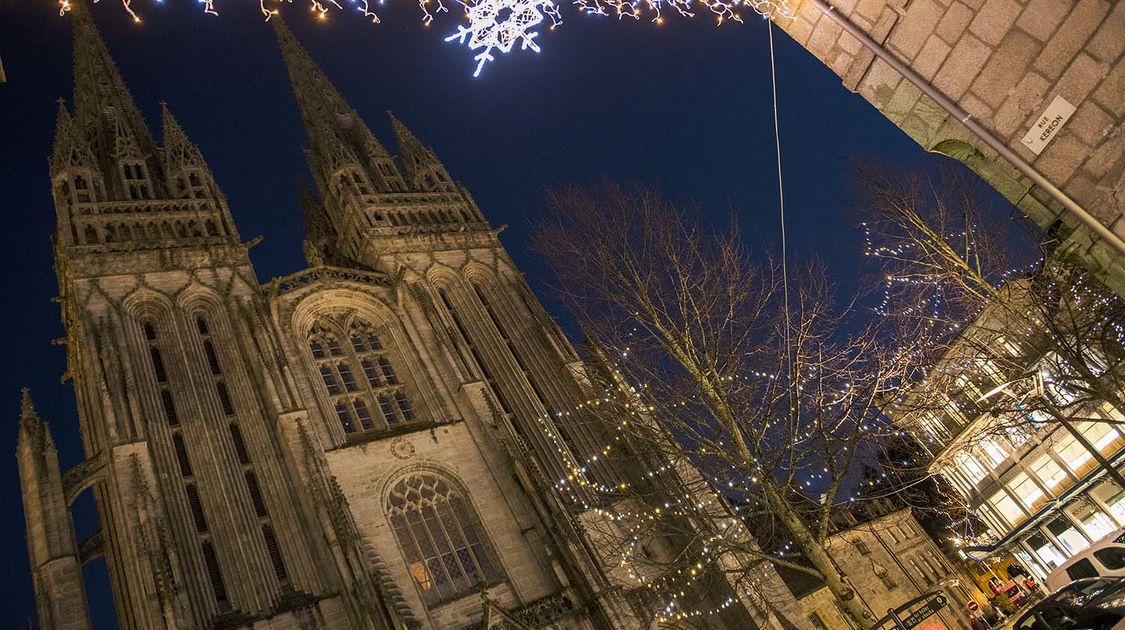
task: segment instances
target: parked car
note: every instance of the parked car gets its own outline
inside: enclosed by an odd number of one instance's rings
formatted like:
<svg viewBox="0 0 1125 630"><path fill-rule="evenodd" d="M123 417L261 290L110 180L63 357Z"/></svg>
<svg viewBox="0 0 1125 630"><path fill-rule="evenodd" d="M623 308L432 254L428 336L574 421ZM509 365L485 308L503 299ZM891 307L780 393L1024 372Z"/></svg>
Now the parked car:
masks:
<svg viewBox="0 0 1125 630"><path fill-rule="evenodd" d="M1066 561L1047 576L1046 585L1049 590L1054 591L1075 580L1087 578L1112 576L1125 578L1125 532L1119 530L1095 543L1085 550Z"/></svg>
<svg viewBox="0 0 1125 630"><path fill-rule="evenodd" d="M1013 626L1013 630L1125 630L1125 578L1082 578L1064 586L1024 613Z"/></svg>

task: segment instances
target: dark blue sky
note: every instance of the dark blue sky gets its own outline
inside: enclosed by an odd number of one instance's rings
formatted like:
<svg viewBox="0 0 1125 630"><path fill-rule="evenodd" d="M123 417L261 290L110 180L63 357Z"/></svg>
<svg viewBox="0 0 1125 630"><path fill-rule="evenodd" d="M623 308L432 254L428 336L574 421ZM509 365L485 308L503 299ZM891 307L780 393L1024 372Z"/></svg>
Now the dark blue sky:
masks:
<svg viewBox="0 0 1125 630"><path fill-rule="evenodd" d="M388 147L392 146L384 111L390 109L438 152L452 174L469 188L492 223L510 226L501 238L538 290L543 272L525 244L530 225L543 211L543 187L610 176L660 185L674 199L695 201L719 221L733 211L760 248L777 246L778 216L765 23L757 18L716 28L710 17L654 24L579 16L566 6L562 28L540 34L541 54L515 53L498 59L474 79L472 54L442 38L455 30L457 18L445 13L431 28L422 26L413 1L399 0L375 26L348 12L315 23L298 0L286 8L292 30ZM148 122L159 124L158 103L164 99L208 159L244 238L266 237L251 255L262 282L303 267L296 181L307 177L300 149L305 138L273 35L251 1L219 2L220 18L204 15L195 2L137 3L145 22L135 26L114 0L103 0L91 10ZM58 97L72 103L70 26L50 0L0 0L0 50L9 82L0 85L0 255L8 286L0 311L4 361L0 371L0 453L15 454L20 386L31 386L40 413L51 422L66 467L82 459L71 388L58 382L65 368L64 348L49 343L61 335L49 239L55 224L47 167ZM850 225L846 210L852 196L847 171L851 160L894 162L905 168L935 169L941 157L930 157L810 55L778 31L778 74L790 244L796 255L819 254L845 289L854 284L860 260L860 233ZM0 515L0 564L9 574L0 598L0 626L17 626L34 608L14 455L0 458L0 498L7 507ZM112 609L103 585L91 589L99 627L112 627Z"/></svg>

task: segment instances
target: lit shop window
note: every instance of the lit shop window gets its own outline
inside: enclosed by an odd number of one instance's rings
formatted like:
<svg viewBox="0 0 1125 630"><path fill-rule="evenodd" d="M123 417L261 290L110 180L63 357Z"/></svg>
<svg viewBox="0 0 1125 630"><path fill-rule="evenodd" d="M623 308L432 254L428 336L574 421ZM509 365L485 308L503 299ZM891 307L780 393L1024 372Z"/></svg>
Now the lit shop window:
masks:
<svg viewBox="0 0 1125 630"><path fill-rule="evenodd" d="M959 453L955 458L956 463L968 480L972 482L974 485L978 483L987 476L987 472L981 465L977 458L970 454L966 453Z"/></svg>
<svg viewBox="0 0 1125 630"><path fill-rule="evenodd" d="M1056 568L1065 561L1066 557L1061 553L1057 546L1053 543L1042 533L1037 532L1027 539L1027 543L1041 564L1050 569Z"/></svg>
<svg viewBox="0 0 1125 630"><path fill-rule="evenodd" d="M1109 517L1105 514L1089 499L1083 497L1066 506L1064 510L1073 520L1078 522L1088 535L1094 540L1099 540L1114 531L1116 527Z"/></svg>
<svg viewBox="0 0 1125 630"><path fill-rule="evenodd" d="M1005 461L1009 453L994 439L990 438L983 440L981 447L993 467L998 466Z"/></svg>
<svg viewBox="0 0 1125 630"><path fill-rule="evenodd" d="M1008 523L1013 526L1023 521L1026 516L1020 507L1013 498L1002 490L992 496L988 501Z"/></svg>
<svg viewBox="0 0 1125 630"><path fill-rule="evenodd" d="M1090 492L1091 496L1108 507L1111 514L1117 519L1118 523L1125 524L1125 493L1110 479L1106 479L1096 485Z"/></svg>
<svg viewBox="0 0 1125 630"><path fill-rule="evenodd" d="M1061 466L1048 455L1044 454L1032 462L1029 467L1032 472L1050 491L1056 495L1067 486L1069 486L1067 473Z"/></svg>
<svg viewBox="0 0 1125 630"><path fill-rule="evenodd" d="M1090 542L1066 517L1061 514L1049 522L1046 528L1063 546L1065 552L1069 555L1073 555L1085 549L1089 546Z"/></svg>
<svg viewBox="0 0 1125 630"><path fill-rule="evenodd" d="M1027 507L1030 512L1034 512L1046 503L1047 498L1040 487L1025 473L1020 472L1007 484L1014 495Z"/></svg>
<svg viewBox="0 0 1125 630"><path fill-rule="evenodd" d="M1072 436L1068 436L1059 441L1055 447L1055 451L1075 475L1080 478L1092 470L1096 464L1091 454Z"/></svg>
<svg viewBox="0 0 1125 630"><path fill-rule="evenodd" d="M1110 454L1119 448L1120 434L1109 423L1097 422L1079 422L1077 425L1078 429L1087 440L1092 443L1099 452L1105 454Z"/></svg>

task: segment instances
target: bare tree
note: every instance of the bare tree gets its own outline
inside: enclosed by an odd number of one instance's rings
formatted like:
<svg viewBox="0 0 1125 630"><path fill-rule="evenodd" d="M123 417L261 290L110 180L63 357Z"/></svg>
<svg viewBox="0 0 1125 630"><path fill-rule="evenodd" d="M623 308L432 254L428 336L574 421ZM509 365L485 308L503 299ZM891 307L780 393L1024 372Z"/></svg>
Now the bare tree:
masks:
<svg viewBox="0 0 1125 630"><path fill-rule="evenodd" d="M620 517L623 549L644 547L647 524L672 511L687 524L679 534L699 543L677 547L703 549L729 572L752 582L763 560L822 579L848 615L863 626L872 617L825 549L836 508L854 498L863 462L872 456L880 439L896 430L886 424L875 404L905 380L914 353L903 347L907 336L890 320L856 323L851 303L839 304L820 264L805 264L795 271L770 261L756 262L742 242L737 224L718 229L705 228L695 213L668 201L652 189L628 188L608 182L598 187L564 187L548 194L552 217L538 227L533 241L553 267L560 294L576 316L603 369L591 371L600 399L587 410L615 429L602 457L646 461L637 452L660 452L652 461L690 462L701 475L679 475L676 501L640 492L623 483L601 487L603 498ZM656 585L676 584L693 557L670 557L664 575L645 579ZM749 522L753 535L732 535L723 528L743 528ZM660 478L666 472L647 470L646 478Z"/></svg>
<svg viewBox="0 0 1125 630"><path fill-rule="evenodd" d="M910 391L904 391L890 406L903 424L921 435L929 434L936 451L948 450L952 441L965 452L984 440L1004 439L1017 446L1058 425L1072 434L1123 488L1125 480L1083 433L1090 423L1119 424L1125 420L1125 302L1088 270L1055 254L1051 240L1036 244L1031 231L1005 217L1001 209L989 208L965 178L951 172L938 179L868 168L860 168L858 180L864 196L858 208L867 235L866 254L874 260L884 316L915 321L914 328L931 341L917 363L930 366Z"/></svg>

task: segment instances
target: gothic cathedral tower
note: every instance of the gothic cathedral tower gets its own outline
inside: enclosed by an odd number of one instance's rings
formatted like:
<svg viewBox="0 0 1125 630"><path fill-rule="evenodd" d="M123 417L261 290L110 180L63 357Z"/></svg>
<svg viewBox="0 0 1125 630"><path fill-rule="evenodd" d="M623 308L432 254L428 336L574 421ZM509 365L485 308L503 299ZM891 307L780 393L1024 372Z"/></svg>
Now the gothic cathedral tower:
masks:
<svg viewBox="0 0 1125 630"><path fill-rule="evenodd" d="M469 193L454 181L433 152L392 116L398 159L381 144L278 19L273 21L308 138L307 158L316 191L303 190L308 269L260 285L224 197L199 150L164 106L161 146L151 135L82 2L74 8L74 113L60 104L50 171L57 214L55 257L68 354L86 460L63 472L50 433L25 391L18 450L29 549L40 622L45 629L88 629L81 564L104 554L122 628L356 628L389 629L486 627L638 628L651 621L652 603L605 558L585 527L598 513L557 493L558 482L579 473L595 483L617 484L625 476L597 459L606 438L568 413L591 396L583 365L567 340L536 300ZM699 595L701 601L740 602L739 617L716 617L711 627L749 627L795 601L756 602L717 574L720 586ZM86 489L94 493L102 530L81 544L75 541L68 505ZM763 582L780 584L768 567Z"/></svg>

